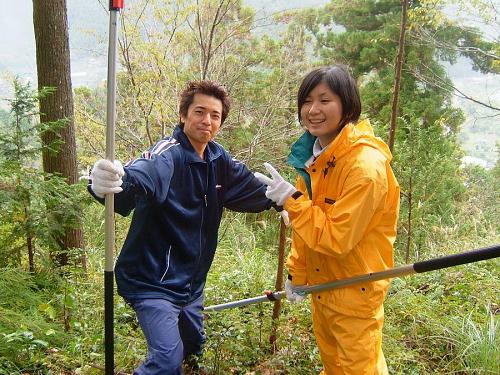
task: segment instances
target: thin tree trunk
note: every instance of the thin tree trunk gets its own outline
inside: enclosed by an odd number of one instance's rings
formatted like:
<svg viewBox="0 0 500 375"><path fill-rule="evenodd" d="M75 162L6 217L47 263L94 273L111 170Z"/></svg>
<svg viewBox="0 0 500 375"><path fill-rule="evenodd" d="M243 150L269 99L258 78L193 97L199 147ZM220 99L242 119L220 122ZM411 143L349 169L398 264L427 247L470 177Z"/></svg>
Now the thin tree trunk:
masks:
<svg viewBox="0 0 500 375"><path fill-rule="evenodd" d="M408 204L407 227L407 239L406 246L405 259L405 263L408 264L409 263L412 238L412 177L411 173L413 173L413 168L410 174L409 183Z"/></svg>
<svg viewBox="0 0 500 375"><path fill-rule="evenodd" d="M36 45L36 52L38 83L38 88L53 87L57 90L52 94L40 99L40 122L51 122L63 119L68 120L67 124L56 132L48 130L41 135L43 144L47 145L59 139L63 142L58 151L44 150L42 154L44 172L59 174L65 178L70 185L78 182L78 177L74 123L74 115L72 89L70 73L70 55L67 19L66 0L33 0L33 16ZM64 235L55 237L62 251L56 258L57 264L62 265L68 264L68 255L65 250L72 248L83 248L83 235L81 227L67 230ZM85 255L82 255L82 264L86 265Z"/></svg>
<svg viewBox="0 0 500 375"><path fill-rule="evenodd" d="M28 256L29 272L33 274L35 273L34 255L33 236L31 230L29 222L30 221L29 214L29 197L27 204L25 201L24 210L26 226L26 242L27 244Z"/></svg>
<svg viewBox="0 0 500 375"><path fill-rule="evenodd" d="M283 289L284 260L285 253L286 233L286 227L282 218L280 221L279 242L279 246L278 265L276 277L275 288L276 292ZM271 346L272 353L276 353L277 349L277 333L279 322L279 318L281 310L281 300L274 301L272 320L271 334L269 339Z"/></svg>
<svg viewBox="0 0 500 375"><path fill-rule="evenodd" d="M408 204L407 227L407 237L405 257L405 263L409 264L410 258L410 253L412 241L413 232L412 231L412 219L413 197L413 174L415 170L414 165L415 155L415 150L413 134L413 131L410 127L410 134L409 132L410 142L410 153L411 151L410 160L410 165L408 189L407 198Z"/></svg>
<svg viewBox="0 0 500 375"><path fill-rule="evenodd" d="M395 139L396 125L397 117L398 113L399 97L400 86L401 78L401 74L404 56L405 42L406 26L407 22L408 4L409 0L401 0L402 8L401 23L399 43L397 59L395 69L395 78L393 90L392 106L390 123L390 127L389 140L388 145L392 153L393 152Z"/></svg>

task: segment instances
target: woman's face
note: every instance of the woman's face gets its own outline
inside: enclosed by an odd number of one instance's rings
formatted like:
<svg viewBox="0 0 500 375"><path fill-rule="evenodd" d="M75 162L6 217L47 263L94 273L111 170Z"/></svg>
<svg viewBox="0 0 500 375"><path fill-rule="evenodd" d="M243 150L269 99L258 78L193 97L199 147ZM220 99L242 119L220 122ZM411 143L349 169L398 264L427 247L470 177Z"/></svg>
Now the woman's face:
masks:
<svg viewBox="0 0 500 375"><path fill-rule="evenodd" d="M343 109L340 97L331 90L325 82L320 82L309 94L306 99L300 110L300 114L303 124L311 134L319 138L319 142L323 148L333 141L340 131L340 123L342 119Z"/></svg>

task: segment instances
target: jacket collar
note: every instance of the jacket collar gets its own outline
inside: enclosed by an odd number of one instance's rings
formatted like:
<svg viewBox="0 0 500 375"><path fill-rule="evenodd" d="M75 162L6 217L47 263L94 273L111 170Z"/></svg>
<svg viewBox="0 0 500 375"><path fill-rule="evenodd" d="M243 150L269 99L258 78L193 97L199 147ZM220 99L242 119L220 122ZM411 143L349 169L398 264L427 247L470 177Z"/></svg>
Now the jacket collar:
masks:
<svg viewBox="0 0 500 375"><path fill-rule="evenodd" d="M313 147L317 137L313 136L306 130L302 136L292 145L290 153L288 157L288 163L296 169L299 174L303 177L310 197L312 197L311 177L307 171L305 164L313 154ZM317 161L325 163L329 160L334 160L343 156L348 149L346 142L354 126L353 124L348 124L343 128L339 134L327 148L327 149L318 156Z"/></svg>
<svg viewBox="0 0 500 375"><path fill-rule="evenodd" d="M310 158L313 153L313 149L314 143L317 137L313 136L306 130L301 137L292 145L290 153L288 157L288 163L292 166L298 169L299 168L303 169L306 161Z"/></svg>
<svg viewBox="0 0 500 375"><path fill-rule="evenodd" d="M308 191L309 197L312 197L311 180L310 176L307 172L304 164L310 157L313 153L313 149L314 143L317 137L313 136L306 130L303 135L292 145L291 151L288 157L288 163L296 169L298 173L302 176L305 182Z"/></svg>
<svg viewBox="0 0 500 375"><path fill-rule="evenodd" d="M211 162L221 156L222 154L221 148L216 142L212 141L209 142L205 150L205 160L200 159L200 158L194 149L189 139L180 126L179 123L175 128L173 134L173 138L177 140L186 152L186 161L189 163L196 163Z"/></svg>
<svg viewBox="0 0 500 375"><path fill-rule="evenodd" d="M380 138L374 136L373 130L368 119L364 119L356 124L350 123L346 125L323 153L318 158L318 160L328 160L333 157L338 160L348 153L352 147L366 145L377 149L383 153L390 161L391 157L387 147ZM293 144L287 160L292 167L305 169L304 163L313 155L313 147L316 137L305 131L303 135Z"/></svg>

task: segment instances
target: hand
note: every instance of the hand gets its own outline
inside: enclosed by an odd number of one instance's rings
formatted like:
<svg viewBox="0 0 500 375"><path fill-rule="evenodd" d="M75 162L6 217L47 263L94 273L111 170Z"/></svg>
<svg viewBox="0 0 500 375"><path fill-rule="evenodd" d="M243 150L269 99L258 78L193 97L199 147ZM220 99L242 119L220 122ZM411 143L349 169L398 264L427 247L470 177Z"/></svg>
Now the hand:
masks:
<svg viewBox="0 0 500 375"><path fill-rule="evenodd" d="M291 302L299 302L303 301L306 297L305 292L303 292L295 291L295 287L292 282L291 280L287 279L285 283L285 290L287 299Z"/></svg>
<svg viewBox="0 0 500 375"><path fill-rule="evenodd" d="M274 201L277 205L282 206L286 201L297 189L291 184L283 179L281 175L268 163L264 163L265 167L270 174L272 178L270 178L258 172L254 174L257 179L268 186L266 192L266 197Z"/></svg>
<svg viewBox="0 0 500 375"><path fill-rule="evenodd" d="M290 221L289 216L287 211L283 209L283 210L279 212L280 216L284 223L287 228L290 225Z"/></svg>
<svg viewBox="0 0 500 375"><path fill-rule="evenodd" d="M90 175L92 181L91 188L95 195L103 199L105 194L113 194L121 192L123 190L120 186L123 184L122 178L125 173L122 165L117 159L113 163L106 159L100 159L95 163Z"/></svg>

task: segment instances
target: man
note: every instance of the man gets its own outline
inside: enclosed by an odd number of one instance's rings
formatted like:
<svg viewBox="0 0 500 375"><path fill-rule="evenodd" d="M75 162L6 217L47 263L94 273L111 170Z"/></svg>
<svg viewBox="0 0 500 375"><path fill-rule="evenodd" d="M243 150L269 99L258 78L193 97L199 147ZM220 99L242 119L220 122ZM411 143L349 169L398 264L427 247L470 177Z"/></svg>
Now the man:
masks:
<svg viewBox="0 0 500 375"><path fill-rule="evenodd" d="M160 141L138 159L123 168L119 162L112 163L106 160L97 161L91 174L92 184L88 190L103 203L104 194L115 193L115 211L125 216L135 209L129 231L115 268L118 291L133 307L148 344L148 357L133 373L140 375L155 375L182 374L182 360L201 353L205 337L203 326L203 291L208 271L213 260L223 208L245 212L258 212L269 209L273 204L265 195L266 187L241 163L235 160L218 144L213 140L228 114L230 106L228 95L222 87L210 81L190 82L181 95L179 110L180 122L171 136Z"/></svg>

